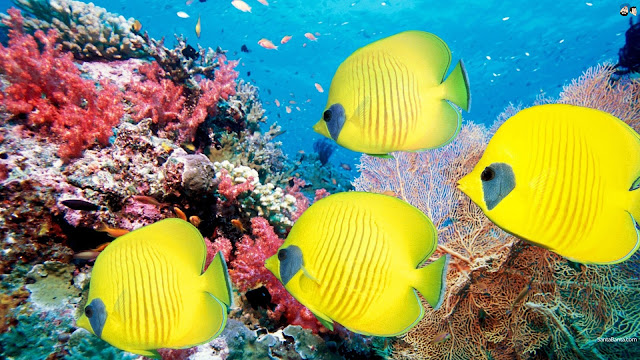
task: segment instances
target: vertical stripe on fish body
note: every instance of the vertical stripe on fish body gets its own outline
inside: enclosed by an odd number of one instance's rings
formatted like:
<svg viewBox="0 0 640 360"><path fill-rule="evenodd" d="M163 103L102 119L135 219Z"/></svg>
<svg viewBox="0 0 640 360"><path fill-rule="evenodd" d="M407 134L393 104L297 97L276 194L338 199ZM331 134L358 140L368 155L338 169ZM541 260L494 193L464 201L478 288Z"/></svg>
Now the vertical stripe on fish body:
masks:
<svg viewBox="0 0 640 360"><path fill-rule="evenodd" d="M303 269L284 284L287 290L324 322L336 321L354 332L382 336L392 336L404 333L419 321L423 314L423 308L415 291L416 287L434 307L438 307L444 287L442 281L447 259L442 258L422 269L416 268L434 252L437 245L437 236L433 224L422 212L401 200L378 194L349 192L335 194L320 200L307 210L295 224L281 249L296 247L301 250ZM278 254L267 261L267 268L276 272ZM423 280L428 277L427 286Z"/></svg>
<svg viewBox="0 0 640 360"><path fill-rule="evenodd" d="M417 31L407 31L375 42L357 50L340 65L331 83L327 105L322 119L314 126L314 130L337 141L341 145L352 150L373 154L386 154L392 151L414 151L443 146L457 136L461 122L460 112L446 100L448 100L468 111L469 103L468 81L461 61L445 82L444 77L450 65L451 54L446 44L434 34ZM344 113L343 124L335 125L326 119L326 110Z"/></svg>

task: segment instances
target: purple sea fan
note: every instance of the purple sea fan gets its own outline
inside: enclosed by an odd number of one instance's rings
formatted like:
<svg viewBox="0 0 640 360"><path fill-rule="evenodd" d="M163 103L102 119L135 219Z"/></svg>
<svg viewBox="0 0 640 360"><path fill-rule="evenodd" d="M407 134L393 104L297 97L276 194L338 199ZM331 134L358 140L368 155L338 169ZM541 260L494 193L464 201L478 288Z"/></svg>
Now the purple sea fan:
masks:
<svg viewBox="0 0 640 360"><path fill-rule="evenodd" d="M476 153L473 148L484 148L489 141L489 135L485 127L472 124L465 124L453 142L440 149L428 150L421 152L398 152L392 153L393 157L388 159L362 155L358 169L362 174L352 182L356 191L364 191L382 193L391 191L398 197L417 207L427 215L438 228L445 222L451 209L458 204L458 196L454 196L456 182L465 175L463 165L470 161L477 162L478 159L468 159L465 154Z"/></svg>

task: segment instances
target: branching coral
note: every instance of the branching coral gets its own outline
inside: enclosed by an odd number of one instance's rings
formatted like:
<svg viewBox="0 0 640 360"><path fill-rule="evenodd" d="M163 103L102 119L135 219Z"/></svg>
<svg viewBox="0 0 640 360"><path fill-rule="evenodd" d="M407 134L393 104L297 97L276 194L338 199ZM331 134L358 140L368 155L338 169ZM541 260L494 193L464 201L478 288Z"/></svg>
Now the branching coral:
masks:
<svg viewBox="0 0 640 360"><path fill-rule="evenodd" d="M28 125L39 131L43 136L51 138L60 143L59 155L65 159L79 156L83 150L95 144L106 146L112 133L112 127L118 124L123 114L120 93L116 87L105 82L101 84L102 90L97 89L93 82L82 78L69 53L64 53L54 44L58 34L52 29L46 34L39 30L32 36L24 33L22 29L23 18L17 9L9 9L10 20L3 20L4 24L10 26L8 47L0 46L0 70L11 84L4 90L0 99L8 111L15 115L26 115Z"/></svg>
<svg viewBox="0 0 640 360"><path fill-rule="evenodd" d="M557 102L560 103L576 105L597 109L607 112L621 119L638 131L640 128L640 80L623 77L616 81L611 80L615 70L614 66L610 64L601 64L590 68L581 76L577 79L573 79L571 84L564 86Z"/></svg>
<svg viewBox="0 0 640 360"><path fill-rule="evenodd" d="M55 29L60 35L57 39L62 45L65 50L72 52L77 59L124 59L134 57L144 57L148 56L143 38L132 30L135 21L132 17L128 20L121 16L108 12L103 8L96 6L91 3L69 0L13 0L15 4L29 15L24 23L24 27L30 31ZM7 20L8 16L1 14L3 20Z"/></svg>

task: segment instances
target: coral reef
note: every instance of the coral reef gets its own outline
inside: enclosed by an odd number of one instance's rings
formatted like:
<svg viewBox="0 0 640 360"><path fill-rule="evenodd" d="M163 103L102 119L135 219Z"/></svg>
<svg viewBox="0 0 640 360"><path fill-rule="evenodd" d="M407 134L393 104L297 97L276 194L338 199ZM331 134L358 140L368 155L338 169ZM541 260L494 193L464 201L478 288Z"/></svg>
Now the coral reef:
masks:
<svg viewBox="0 0 640 360"><path fill-rule="evenodd" d="M187 43L186 39L182 36L175 36L176 40L173 50L164 46L164 39L158 40L149 37L145 31L144 38L149 53L168 76L178 84L183 85L188 88L199 88L196 79L197 75L201 75L211 80L215 77L214 72L216 68L222 65L219 60L221 55L224 56L225 51L209 49L206 51L198 45L199 50L197 51Z"/></svg>
<svg viewBox="0 0 640 360"><path fill-rule="evenodd" d="M119 15L108 12L104 9L93 4L70 0L13 0L14 4L29 15L24 22L24 28L32 32L54 30L60 35L56 40L62 45L64 50L69 51L78 59L84 60L101 59L111 60L146 57L150 54L146 49L144 38L133 30L135 21L133 18L127 19ZM0 14L3 20L7 20L8 16L4 14Z"/></svg>
<svg viewBox="0 0 640 360"><path fill-rule="evenodd" d="M96 143L103 146L107 145L112 134L112 127L118 123L123 114L120 94L114 86L103 82L99 91L91 80L83 79L70 54L61 52L55 45L55 40L58 36L56 30L51 30L46 34L40 30L36 31L35 36L25 34L22 29L23 18L18 10L9 9L10 19L2 22L11 27L8 47L0 46L0 70L11 84L2 91L0 101L15 118L26 117L26 124L43 136L51 138L61 144L58 153L62 159L67 159L79 156L83 150L92 146Z"/></svg>
<svg viewBox="0 0 640 360"><path fill-rule="evenodd" d="M218 192L224 196L226 200L221 202L221 208L227 207L235 200L240 204L240 208L243 216L249 218L257 216L266 218L279 229L279 232L283 232L293 224L290 218L295 209L296 200L294 196L285 193L282 188L274 186L272 183L263 184L258 180L259 176L256 171L246 166L233 166L230 162L225 160L221 163L215 162L214 166L216 170L216 178L220 180L218 187Z"/></svg>

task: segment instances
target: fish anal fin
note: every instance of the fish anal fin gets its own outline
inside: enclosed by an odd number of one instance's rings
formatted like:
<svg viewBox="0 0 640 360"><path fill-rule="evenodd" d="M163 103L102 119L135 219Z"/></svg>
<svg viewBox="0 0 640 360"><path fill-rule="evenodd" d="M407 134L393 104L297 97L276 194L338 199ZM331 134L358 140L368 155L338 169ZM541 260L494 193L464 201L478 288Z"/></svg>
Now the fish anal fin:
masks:
<svg viewBox="0 0 640 360"><path fill-rule="evenodd" d="M156 359L162 359L162 357L157 350L151 350L131 349L122 349L122 350L135 354L141 355L149 358Z"/></svg>
<svg viewBox="0 0 640 360"><path fill-rule="evenodd" d="M208 342L214 339L221 333L225 326L227 321L227 306L209 293L203 292L198 296L202 297L195 303L199 304L196 308L192 319L189 323L190 325L186 332L183 333L181 337L176 339L168 345L172 348L181 348L197 346Z"/></svg>
<svg viewBox="0 0 640 360"><path fill-rule="evenodd" d="M317 313L312 311L312 312L319 322L325 327L331 331L333 331L334 330L333 321L327 316L323 314Z"/></svg>
<svg viewBox="0 0 640 360"><path fill-rule="evenodd" d="M390 159L394 158L393 155L389 154L366 154L373 157L376 157L386 159Z"/></svg>

